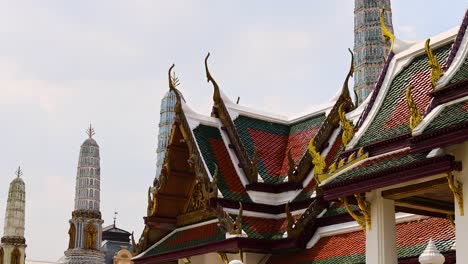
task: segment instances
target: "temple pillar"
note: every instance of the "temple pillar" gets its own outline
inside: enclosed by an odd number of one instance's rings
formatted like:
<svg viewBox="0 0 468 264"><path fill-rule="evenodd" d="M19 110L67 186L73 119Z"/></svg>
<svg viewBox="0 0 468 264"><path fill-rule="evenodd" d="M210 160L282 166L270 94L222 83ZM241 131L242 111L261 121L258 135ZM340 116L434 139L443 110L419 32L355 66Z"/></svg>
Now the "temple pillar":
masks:
<svg viewBox="0 0 468 264"><path fill-rule="evenodd" d="M468 250L463 250L468 248L468 218L467 213L465 208L463 217L461 214L460 208L455 198L454 200L455 214L455 222L456 226L455 230L456 238L456 259L462 261L460 260L468 259ZM454 171L453 174L455 181L459 180L458 181L463 184L463 203L464 205L468 204L468 142L464 143L456 146L452 154L454 155L456 160L462 162L462 171Z"/></svg>
<svg viewBox="0 0 468 264"><path fill-rule="evenodd" d="M371 227L367 226L366 237L366 263L379 264L397 264L398 259L397 255L396 240L396 233L395 210L394 201L382 198L380 191L373 191L366 194L366 198L371 204Z"/></svg>

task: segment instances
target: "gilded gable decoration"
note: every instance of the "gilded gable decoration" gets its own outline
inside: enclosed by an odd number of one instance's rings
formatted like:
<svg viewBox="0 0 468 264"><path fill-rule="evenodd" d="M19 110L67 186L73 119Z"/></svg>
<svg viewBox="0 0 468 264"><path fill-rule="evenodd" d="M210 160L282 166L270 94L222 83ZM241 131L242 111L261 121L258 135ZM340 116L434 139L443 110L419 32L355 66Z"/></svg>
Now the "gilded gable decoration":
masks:
<svg viewBox="0 0 468 264"><path fill-rule="evenodd" d="M385 24L385 18L384 20L386 8L382 8L381 14L380 17L380 22L382 33L384 37L385 42L391 41L390 52L394 51L393 50L395 38L394 34L390 31L387 28Z"/></svg>
<svg viewBox="0 0 468 264"><path fill-rule="evenodd" d="M346 118L346 114L344 110L345 105L346 104L342 103L339 108L339 115L341 123L341 127L343 131L342 136L342 141L344 146L346 147L353 137L354 135L354 127L350 121Z"/></svg>
<svg viewBox="0 0 468 264"><path fill-rule="evenodd" d="M432 48L431 50L430 43L430 39L427 39L425 43L425 50L428 57L428 64L431 70L430 77L432 85L432 87L436 87L437 82L443 75L443 70L438 61L437 57L433 55Z"/></svg>
<svg viewBox="0 0 468 264"><path fill-rule="evenodd" d="M310 155L312 158L312 162L314 166L314 174L317 175L321 174L323 173L325 168L326 168L326 164L324 159L316 149L314 144L314 140L313 139L309 142L308 147L308 151Z"/></svg>
<svg viewBox="0 0 468 264"><path fill-rule="evenodd" d="M409 125L410 129L412 130L417 127L422 120L422 116L414 101L411 93L414 86L413 87L412 85L407 88L406 93L406 98L409 109L410 116Z"/></svg>

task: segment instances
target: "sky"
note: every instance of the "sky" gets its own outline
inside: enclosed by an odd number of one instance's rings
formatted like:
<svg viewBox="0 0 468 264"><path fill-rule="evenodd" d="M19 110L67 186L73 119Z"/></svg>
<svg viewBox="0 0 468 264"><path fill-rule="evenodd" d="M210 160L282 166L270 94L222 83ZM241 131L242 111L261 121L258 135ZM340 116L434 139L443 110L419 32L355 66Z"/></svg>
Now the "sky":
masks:
<svg viewBox="0 0 468 264"><path fill-rule="evenodd" d="M106 225L112 224L114 210L118 211L117 226L139 235L143 228L143 217L146 213L147 189L153 182L156 168L156 151L160 101L168 89L167 70L173 62L181 84L179 88L190 106L196 111L209 115L212 104L212 86L206 82L203 61L207 51L211 52L210 71L223 91L234 101L240 95L240 104L283 115L293 115L306 112L314 106L331 99L341 86L350 64L347 49L353 47L353 0L282 1L260 0L221 1L217 0L187 1L104 0L58 1L0 0L0 226L2 226L9 184L18 165L22 166L26 185L26 234L28 259L54 261L60 258L68 245L68 224L73 208L74 188L80 144L87 138L85 132L90 123L94 125L101 153L101 211ZM402 40L422 40L461 24L468 0L393 0L392 6L395 35Z"/></svg>

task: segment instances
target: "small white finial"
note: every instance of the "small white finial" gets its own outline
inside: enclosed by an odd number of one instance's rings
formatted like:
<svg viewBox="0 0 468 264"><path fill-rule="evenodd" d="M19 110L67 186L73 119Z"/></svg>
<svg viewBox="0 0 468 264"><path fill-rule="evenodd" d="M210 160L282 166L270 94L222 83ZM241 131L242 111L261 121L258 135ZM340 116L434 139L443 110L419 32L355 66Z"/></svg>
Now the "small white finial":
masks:
<svg viewBox="0 0 468 264"><path fill-rule="evenodd" d="M433 242L431 237L428 243L427 247L419 257L419 262L422 264L442 264L445 262L445 258L438 250Z"/></svg>
<svg viewBox="0 0 468 264"><path fill-rule="evenodd" d="M20 166L19 166L15 173L15 174L17 177L21 177L23 174L22 170L21 170Z"/></svg>
<svg viewBox="0 0 468 264"><path fill-rule="evenodd" d="M243 262L239 260L233 260L228 263L230 264L243 264Z"/></svg>

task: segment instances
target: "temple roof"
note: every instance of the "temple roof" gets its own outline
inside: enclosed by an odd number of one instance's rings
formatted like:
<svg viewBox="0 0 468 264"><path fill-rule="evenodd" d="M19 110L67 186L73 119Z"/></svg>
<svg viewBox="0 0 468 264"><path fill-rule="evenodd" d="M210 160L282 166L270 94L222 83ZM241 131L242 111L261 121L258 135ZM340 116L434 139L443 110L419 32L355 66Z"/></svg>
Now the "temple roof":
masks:
<svg viewBox="0 0 468 264"><path fill-rule="evenodd" d="M335 235L322 237L312 247L300 252L287 254L274 254L266 264L286 263L309 264L330 264L339 263L356 264L365 262L365 234L361 231L357 231ZM440 253L449 253L455 241L455 232L448 220L436 218L427 218L425 219L397 224L396 232L397 238L397 253L400 260L408 258L416 258L422 253L426 246L428 241L432 238Z"/></svg>

